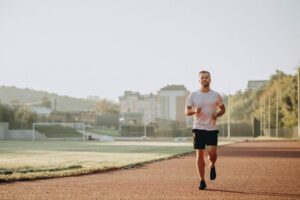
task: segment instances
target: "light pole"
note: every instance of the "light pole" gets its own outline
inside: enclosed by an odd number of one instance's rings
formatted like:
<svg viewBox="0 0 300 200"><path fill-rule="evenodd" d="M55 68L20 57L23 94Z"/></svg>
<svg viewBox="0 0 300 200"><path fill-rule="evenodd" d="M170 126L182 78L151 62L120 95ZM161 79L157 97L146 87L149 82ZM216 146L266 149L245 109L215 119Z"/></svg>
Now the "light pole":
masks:
<svg viewBox="0 0 300 200"><path fill-rule="evenodd" d="M271 121L271 112L270 114L271 110L270 106L271 107L270 99L270 95L269 93L268 100L268 134L269 138L271 135L271 130L270 129L271 125L270 127Z"/></svg>
<svg viewBox="0 0 300 200"><path fill-rule="evenodd" d="M144 137L146 140L147 133L147 129L145 117L145 112L144 115Z"/></svg>
<svg viewBox="0 0 300 200"><path fill-rule="evenodd" d="M54 115L53 120L55 123L56 119L56 108L57 104L56 97L54 99Z"/></svg>
<svg viewBox="0 0 300 200"><path fill-rule="evenodd" d="M267 135L266 132L266 120L267 122L266 115L266 100L264 96L263 101L264 101L263 106L264 106L263 109L263 135L266 136Z"/></svg>
<svg viewBox="0 0 300 200"><path fill-rule="evenodd" d="M33 123L33 136L32 140L35 141L35 123Z"/></svg>
<svg viewBox="0 0 300 200"><path fill-rule="evenodd" d="M279 113L279 90L277 86L276 97L276 136L278 139L278 129L279 121L278 123Z"/></svg>
<svg viewBox="0 0 300 200"><path fill-rule="evenodd" d="M263 136L263 103L261 98L260 103L260 108L261 112L260 119L260 136Z"/></svg>

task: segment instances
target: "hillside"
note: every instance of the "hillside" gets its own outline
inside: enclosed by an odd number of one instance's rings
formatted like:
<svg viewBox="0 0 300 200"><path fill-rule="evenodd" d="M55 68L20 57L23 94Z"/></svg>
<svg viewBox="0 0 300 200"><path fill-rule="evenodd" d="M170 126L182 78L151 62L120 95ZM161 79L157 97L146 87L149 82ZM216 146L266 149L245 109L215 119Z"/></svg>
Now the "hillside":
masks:
<svg viewBox="0 0 300 200"><path fill-rule="evenodd" d="M38 102L39 102L44 98L48 98L51 102L51 106L53 109L54 105L54 99L56 96L56 107L57 111L70 112L80 111L94 109L96 105L96 102L94 101L83 99L76 98L65 96L60 96L54 93L50 93L43 91L38 91L26 88L24 89L8 86L0 86L0 102L4 104L9 104L13 101L17 101L21 104L29 104L27 103L34 105Z"/></svg>

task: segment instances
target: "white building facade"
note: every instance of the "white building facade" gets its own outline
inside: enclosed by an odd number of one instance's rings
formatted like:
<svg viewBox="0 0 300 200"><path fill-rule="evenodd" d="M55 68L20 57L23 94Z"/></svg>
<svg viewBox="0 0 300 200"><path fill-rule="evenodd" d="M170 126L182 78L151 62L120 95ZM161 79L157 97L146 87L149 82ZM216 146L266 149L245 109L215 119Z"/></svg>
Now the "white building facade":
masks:
<svg viewBox="0 0 300 200"><path fill-rule="evenodd" d="M120 109L121 116L129 116L130 114L138 116L143 116L142 119L136 119L136 123L145 125L152 124L158 124L160 128L164 129L170 128L170 123L174 123L179 124L180 127L186 127L191 125L191 118L185 116L184 112L185 110L186 100L190 92L182 85L169 85L162 88L158 91L157 95L152 94L146 95L142 95L137 92L127 91L124 92L124 95L119 97ZM122 118L123 119L126 124L126 119Z"/></svg>

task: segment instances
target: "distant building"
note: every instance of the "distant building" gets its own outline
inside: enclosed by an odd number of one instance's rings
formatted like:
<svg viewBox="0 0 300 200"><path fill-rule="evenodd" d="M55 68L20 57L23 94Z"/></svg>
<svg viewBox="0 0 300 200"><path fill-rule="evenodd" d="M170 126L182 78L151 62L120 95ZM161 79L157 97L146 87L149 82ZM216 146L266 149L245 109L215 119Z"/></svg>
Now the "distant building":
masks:
<svg viewBox="0 0 300 200"><path fill-rule="evenodd" d="M148 95L141 95L139 92L125 91L123 96L119 96L120 112L120 127L121 135L130 135L141 136L146 128L148 136L148 130L154 131L154 129L178 129L189 127L192 125L192 117L185 117L185 108L186 100L189 94L189 92L184 85L167 85L159 90L156 95L152 93Z"/></svg>
<svg viewBox="0 0 300 200"><path fill-rule="evenodd" d="M157 96L152 94L148 95L142 95L137 92L127 91L125 91L123 96L119 97L120 108L120 112L121 114L126 113L133 113L133 116L140 116L135 120L138 122L142 124L148 124L152 122L154 123L157 117ZM142 114L142 119L139 117L141 116L136 113L138 113ZM123 119L126 121L126 118ZM129 119L132 120L132 118Z"/></svg>
<svg viewBox="0 0 300 200"><path fill-rule="evenodd" d="M100 101L100 100L99 96L87 96L88 97L85 99L95 101Z"/></svg>
<svg viewBox="0 0 300 200"><path fill-rule="evenodd" d="M119 96L120 112L119 125L121 136L142 136L146 134L149 136L153 136L157 117L156 112L157 114L157 96L152 94L148 95L142 95L137 92L125 91L123 96Z"/></svg>
<svg viewBox="0 0 300 200"><path fill-rule="evenodd" d="M184 113L185 109L186 100L189 94L189 91L182 85L168 85L168 86L161 88L159 92L158 91L159 105L159 110L158 114L159 120L159 127L163 129L165 128L169 128L174 125L175 126L184 128L187 124L187 119Z"/></svg>
<svg viewBox="0 0 300 200"><path fill-rule="evenodd" d="M249 80L248 83L247 89L250 90L257 90L264 86L268 81L266 80Z"/></svg>
<svg viewBox="0 0 300 200"><path fill-rule="evenodd" d="M30 106L29 109L30 111L38 115L39 116L50 116L51 112L51 109L46 107L36 106Z"/></svg>
<svg viewBox="0 0 300 200"><path fill-rule="evenodd" d="M125 91L123 96L120 96L119 99L120 107L120 111L121 113L128 112L137 112L141 113L144 112L143 99L142 95L139 94L139 92Z"/></svg>
<svg viewBox="0 0 300 200"><path fill-rule="evenodd" d="M148 95L144 95L144 121L146 124L155 123L158 116L157 110L158 110L158 96L151 93Z"/></svg>

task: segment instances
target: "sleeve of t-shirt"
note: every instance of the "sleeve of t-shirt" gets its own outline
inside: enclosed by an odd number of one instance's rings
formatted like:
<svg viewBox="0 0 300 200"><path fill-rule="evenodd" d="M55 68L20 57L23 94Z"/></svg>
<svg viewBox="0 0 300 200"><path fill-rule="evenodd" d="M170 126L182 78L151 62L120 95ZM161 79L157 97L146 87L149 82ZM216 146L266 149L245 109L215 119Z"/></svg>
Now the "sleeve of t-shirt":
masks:
<svg viewBox="0 0 300 200"><path fill-rule="evenodd" d="M190 93L187 99L186 105L187 106L185 107L190 106L194 107L194 103L192 97L192 93Z"/></svg>
<svg viewBox="0 0 300 200"><path fill-rule="evenodd" d="M218 94L217 101L217 106L222 106L223 104L223 100L220 94Z"/></svg>

